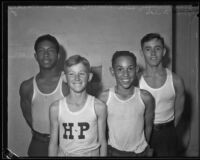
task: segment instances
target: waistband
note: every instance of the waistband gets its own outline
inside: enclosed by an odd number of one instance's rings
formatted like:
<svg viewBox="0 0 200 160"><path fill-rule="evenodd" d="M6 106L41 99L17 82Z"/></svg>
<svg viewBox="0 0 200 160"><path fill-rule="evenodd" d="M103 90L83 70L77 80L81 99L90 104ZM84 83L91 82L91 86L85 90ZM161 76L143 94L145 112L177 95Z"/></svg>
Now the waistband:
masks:
<svg viewBox="0 0 200 160"><path fill-rule="evenodd" d="M154 124L153 128L157 130L160 130L164 128L170 127L174 127L174 120L171 121L166 123Z"/></svg>
<svg viewBox="0 0 200 160"><path fill-rule="evenodd" d="M38 132L34 130L32 130L32 132L33 138L34 138L40 141L45 142L49 142L50 138L50 134L42 133Z"/></svg>
<svg viewBox="0 0 200 160"><path fill-rule="evenodd" d="M125 156L141 157L146 157L146 156L148 157L151 156L149 157L153 156L153 152L154 152L152 148L151 149L149 145L140 153L131 152L127 151L122 151L112 147L113 146L108 145L107 147L108 151L108 156L116 156L118 155L123 156L127 157Z"/></svg>

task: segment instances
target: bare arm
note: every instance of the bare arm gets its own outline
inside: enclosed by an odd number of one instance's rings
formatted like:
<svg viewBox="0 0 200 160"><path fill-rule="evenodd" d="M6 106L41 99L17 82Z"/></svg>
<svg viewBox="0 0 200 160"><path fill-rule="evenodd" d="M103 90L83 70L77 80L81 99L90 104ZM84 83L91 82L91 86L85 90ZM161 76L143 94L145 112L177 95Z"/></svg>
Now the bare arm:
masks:
<svg viewBox="0 0 200 160"><path fill-rule="evenodd" d="M31 104L32 97L33 91L32 79L29 79L29 80L22 82L22 85L21 83L19 91L20 99L20 104L23 115L29 127L32 129L32 119Z"/></svg>
<svg viewBox="0 0 200 160"><path fill-rule="evenodd" d="M141 90L141 96L143 101L145 105L144 123L144 127L145 135L147 142L148 143L149 143L152 131L154 117L155 107L155 101L153 97L149 92L145 90Z"/></svg>
<svg viewBox="0 0 200 160"><path fill-rule="evenodd" d="M184 85L183 80L179 77L177 75L173 74L173 80L176 94L175 101L175 127L177 126L181 118L182 112L183 114L184 106L185 98L184 89Z"/></svg>
<svg viewBox="0 0 200 160"><path fill-rule="evenodd" d="M106 133L106 124L107 112L105 104L100 101L97 99L95 99L95 110L98 118L97 122L98 120L98 138L100 145L100 156L107 156L107 148Z"/></svg>
<svg viewBox="0 0 200 160"><path fill-rule="evenodd" d="M59 106L58 108L59 104L58 101L53 102L50 106L49 112L50 124L50 139L48 151L48 155L51 156L57 156L58 152L58 137L59 129L58 131L59 127L58 116Z"/></svg>
<svg viewBox="0 0 200 160"><path fill-rule="evenodd" d="M104 91L100 94L98 98L103 102L106 104L106 103L108 99L109 90L106 90Z"/></svg>

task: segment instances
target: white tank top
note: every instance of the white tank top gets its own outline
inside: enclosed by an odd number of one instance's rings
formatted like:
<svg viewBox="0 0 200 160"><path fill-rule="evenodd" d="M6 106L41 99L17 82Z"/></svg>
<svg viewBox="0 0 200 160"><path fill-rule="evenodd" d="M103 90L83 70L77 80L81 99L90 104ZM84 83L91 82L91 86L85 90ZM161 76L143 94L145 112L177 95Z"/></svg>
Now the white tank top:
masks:
<svg viewBox="0 0 200 160"><path fill-rule="evenodd" d="M114 88L110 88L109 92L109 96L107 101L108 111L107 124L108 122L109 135L108 144L117 149L123 151L133 152L137 153L141 153L146 148L147 144L144 134L144 116L145 106L142 99L141 98L140 93L140 89L135 87L135 90L133 95L128 99L127 100L123 100L119 99L115 93L115 89Z"/></svg>
<svg viewBox="0 0 200 160"><path fill-rule="evenodd" d="M33 90L32 105L31 110L32 108L32 124L34 129L39 132L49 134L50 132L49 112L49 108L51 103L65 96L63 95L62 90L62 83L64 74L62 73L57 85L57 86L53 92L46 94L41 92L38 87L36 81L35 77L34 75L33 82Z"/></svg>
<svg viewBox="0 0 200 160"><path fill-rule="evenodd" d="M95 112L94 103L95 99L93 96L89 95L88 96L85 104L81 110L74 112L70 111L66 102L66 98L61 99L59 102L59 140L60 142L58 156L99 156L99 151L98 134L97 117Z"/></svg>
<svg viewBox="0 0 200 160"><path fill-rule="evenodd" d="M166 69L167 75L167 77L165 83L159 88L153 88L148 85L144 79L142 75L139 83L140 88L148 91L152 94L155 99L156 104L155 109L155 115L154 124L165 123L170 121L174 119L174 107L175 95L175 91L173 83L173 79L171 71L168 69Z"/></svg>

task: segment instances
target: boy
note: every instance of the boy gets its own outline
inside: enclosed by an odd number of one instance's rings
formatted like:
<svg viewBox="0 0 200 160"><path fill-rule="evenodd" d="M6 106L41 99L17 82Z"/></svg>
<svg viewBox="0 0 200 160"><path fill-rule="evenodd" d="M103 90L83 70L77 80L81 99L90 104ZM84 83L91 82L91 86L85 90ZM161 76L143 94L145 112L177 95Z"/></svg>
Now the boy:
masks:
<svg viewBox="0 0 200 160"><path fill-rule="evenodd" d="M48 155L49 135L50 131L49 116L49 107L52 102L67 95L68 90L67 88L67 84L63 83L63 76L62 72L57 70L57 63L60 57L59 48L59 44L56 38L50 35L43 35L39 36L35 42L34 48L36 53L34 54L35 58L39 65L39 73L35 76L29 79L22 82L19 92L20 96L20 102L23 115L32 132L32 139L28 151L28 155L32 157L37 157L35 156L43 157L47 157Z"/></svg>
<svg viewBox="0 0 200 160"><path fill-rule="evenodd" d="M155 156L176 156L176 148L177 150L176 144L177 140L176 139L176 132L175 128L180 120L183 110L184 104L184 85L182 80L179 76L172 72L168 69L163 67L162 61L164 56L166 52L166 49L164 45L164 40L159 34L155 33L150 33L146 35L141 39L141 46L145 61L146 67L141 77L139 82L140 88L148 91L152 94L155 99L155 114L154 125L152 133L152 138L150 142L151 147L153 147L155 151Z"/></svg>
<svg viewBox="0 0 200 160"><path fill-rule="evenodd" d="M105 136L106 120L106 114L107 116L105 105L101 101L90 95L86 92L86 88L88 81L90 81L92 77L90 70L90 65L88 60L78 55L74 55L69 58L65 62L64 67L64 71L66 75L66 79L70 88L69 95L65 97L60 100L53 103L50 107L51 138L49 148L49 156L106 156L107 152L107 145ZM57 144L59 140L59 145Z"/></svg>
<svg viewBox="0 0 200 160"><path fill-rule="evenodd" d="M111 74L115 77L116 81L116 86L105 91L100 95L100 99L107 104L107 111L108 115L107 119L108 127L108 156L135 156L133 157L142 156L151 156L151 150L148 146L149 139L150 139L153 121L154 115L154 100L152 96L146 91L138 88L134 86L134 83L138 69L136 62L136 58L134 54L128 51L118 51L113 54L112 60L112 66L110 69Z"/></svg>

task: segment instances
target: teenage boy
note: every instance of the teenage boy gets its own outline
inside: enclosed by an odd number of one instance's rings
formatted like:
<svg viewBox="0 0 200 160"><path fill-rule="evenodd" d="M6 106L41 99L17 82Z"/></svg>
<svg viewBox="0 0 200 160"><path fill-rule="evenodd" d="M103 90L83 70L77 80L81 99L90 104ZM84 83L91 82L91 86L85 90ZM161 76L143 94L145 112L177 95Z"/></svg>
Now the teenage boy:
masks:
<svg viewBox="0 0 200 160"><path fill-rule="evenodd" d="M59 44L57 40L54 36L47 34L48 35L43 35L37 38L34 46L35 52L34 56L39 66L39 73L29 79L24 81L21 83L19 92L20 96L20 103L23 115L32 132L32 138L28 150L28 156L35 157L47 157L48 155L49 135L50 131L49 114L49 107L52 102L67 95L68 91L67 84L63 82L64 74L57 69L57 63L60 57L59 48Z"/></svg>
<svg viewBox="0 0 200 160"><path fill-rule="evenodd" d="M146 66L144 70L140 79L139 84L140 88L148 91L152 94L155 99L155 114L154 125L152 133L152 138L150 142L151 147L153 147L155 151L155 156L161 157L162 156L176 156L177 144L177 137L175 128L179 122L184 108L184 87L183 80L176 74L172 72L167 68L163 67L162 61L166 53L166 49L164 43L164 38L159 35L161 34L154 33L150 33L146 35L141 39L141 45L142 51L145 61Z"/></svg>
<svg viewBox="0 0 200 160"><path fill-rule="evenodd" d="M108 115L107 119L108 129L108 156L112 156L135 157L143 157L152 155L152 150L148 145L150 138L152 129L154 114L154 100L150 93L135 86L134 81L135 83L136 75L138 69L135 55L128 51L118 51L113 54L112 60L112 66L110 69L112 76L115 77L116 82L116 86L113 87L105 91L100 95L100 99L107 104L107 111Z"/></svg>
<svg viewBox="0 0 200 160"><path fill-rule="evenodd" d="M62 99L53 103L50 108L51 137L50 141L49 150L49 156L68 156L66 157L75 156L85 156L89 157L94 156L106 156L107 152L107 145L105 136L106 120L107 113L106 112L106 108L103 102L90 95L86 91L86 87L88 83L92 78L92 74L90 71L90 65L87 59L78 55L74 55L67 59L64 65L64 71L66 75L66 79L69 86L70 90L68 95Z"/></svg>

